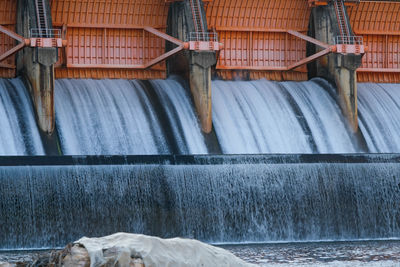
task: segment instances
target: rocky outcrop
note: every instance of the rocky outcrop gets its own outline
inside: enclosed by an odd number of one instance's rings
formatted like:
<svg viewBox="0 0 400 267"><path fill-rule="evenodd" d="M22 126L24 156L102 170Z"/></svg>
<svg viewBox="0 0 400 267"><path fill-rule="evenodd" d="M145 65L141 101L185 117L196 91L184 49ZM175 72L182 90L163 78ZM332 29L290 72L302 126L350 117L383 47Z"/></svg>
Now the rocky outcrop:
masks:
<svg viewBox="0 0 400 267"><path fill-rule="evenodd" d="M66 250L63 250L60 254L60 259L58 263L62 266L67 267L87 267L91 266L91 263L89 253L87 249L81 245L75 244L71 246ZM133 257L129 257L127 262L125 258L121 260L118 256L121 252L118 248L114 247L110 247L112 248L104 249L103 253L105 261L100 265L95 266L117 266L124 267L122 266L137 267L144 267L143 259Z"/></svg>
<svg viewBox="0 0 400 267"><path fill-rule="evenodd" d="M254 265L245 262L226 250L206 244L196 240L179 238L165 239L137 234L117 233L112 235L99 238L82 238L72 244L67 245L63 250L43 253L34 259L27 261L15 261L11 263L0 262L0 267L87 267L161 267L168 266L181 267L210 266L249 267Z"/></svg>

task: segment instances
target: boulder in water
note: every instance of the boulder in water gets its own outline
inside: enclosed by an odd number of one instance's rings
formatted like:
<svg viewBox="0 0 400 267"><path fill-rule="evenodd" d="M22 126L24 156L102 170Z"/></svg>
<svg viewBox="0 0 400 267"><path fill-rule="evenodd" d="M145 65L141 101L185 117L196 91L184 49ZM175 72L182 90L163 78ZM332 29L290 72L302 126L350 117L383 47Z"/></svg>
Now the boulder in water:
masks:
<svg viewBox="0 0 400 267"><path fill-rule="evenodd" d="M238 258L231 253L223 249L206 244L196 240L184 239L180 238L166 239L136 234L121 233L117 233L109 236L98 238L89 238L85 237L80 239L60 253L60 257L62 266L79 266L83 267L112 266L142 267L173 266L253 266Z"/></svg>

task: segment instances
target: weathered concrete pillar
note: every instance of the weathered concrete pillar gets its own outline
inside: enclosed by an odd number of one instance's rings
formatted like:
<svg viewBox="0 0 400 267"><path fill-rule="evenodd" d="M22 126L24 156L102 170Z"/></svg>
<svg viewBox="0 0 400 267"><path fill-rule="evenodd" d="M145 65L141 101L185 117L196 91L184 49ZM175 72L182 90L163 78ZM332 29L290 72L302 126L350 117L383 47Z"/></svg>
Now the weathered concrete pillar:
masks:
<svg viewBox="0 0 400 267"><path fill-rule="evenodd" d="M201 123L202 129L205 133L210 133L212 129L212 111L211 88L211 68L216 62L216 56L215 52L201 51L184 51L170 58L167 62L167 67L168 75L176 74L181 76L189 82L193 99L199 119ZM196 32L191 10L190 2L186 0L183 2L175 2L171 4L168 16L168 22L167 33L185 42L189 41L190 32ZM207 23L203 4L201 0L201 5L204 27L207 31ZM171 44L167 44L166 49L170 50L175 47Z"/></svg>
<svg viewBox="0 0 400 267"><path fill-rule="evenodd" d="M351 54L338 54L334 53L323 57L316 62L316 75L327 79L336 83L338 96L339 96L341 109L348 119L354 132L358 132L357 101L357 77L356 70L361 64L361 55ZM335 37L340 35L339 25L337 19L335 9L332 1L326 6L322 6L313 8L311 21L314 37L319 40L329 44L334 44ZM351 34L353 34L348 19L346 13L346 19L349 25Z"/></svg>
<svg viewBox="0 0 400 267"><path fill-rule="evenodd" d="M209 52L191 52L190 60L190 87L191 91L194 101L197 112L202 126L202 130L206 133L210 133L212 129L212 108L211 85L211 66L215 64L215 53Z"/></svg>
<svg viewBox="0 0 400 267"><path fill-rule="evenodd" d="M17 54L17 70L18 74L25 78L25 82L29 88L36 113L39 129L45 134L50 135L53 133L55 125L54 98L54 64L58 59L58 55L57 48L37 48L27 47ZM36 15L36 9L35 2L31 0L18 0L17 29L17 33L27 38L30 37L30 31L35 28L39 28ZM49 3L45 0L47 6L46 10L47 24L50 29L52 25Z"/></svg>
<svg viewBox="0 0 400 267"><path fill-rule="evenodd" d="M356 70L361 64L361 56L352 54L353 55L349 55L335 54L335 68L334 72L335 82L337 86L338 93L341 107L345 113L351 125L354 132L358 132L358 118L357 95L357 77Z"/></svg>

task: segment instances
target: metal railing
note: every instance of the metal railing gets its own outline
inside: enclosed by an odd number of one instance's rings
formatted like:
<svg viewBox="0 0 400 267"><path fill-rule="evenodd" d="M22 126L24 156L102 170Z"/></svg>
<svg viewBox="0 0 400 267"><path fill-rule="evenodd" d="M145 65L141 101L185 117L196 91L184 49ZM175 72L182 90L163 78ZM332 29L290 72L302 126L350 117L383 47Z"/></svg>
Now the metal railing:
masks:
<svg viewBox="0 0 400 267"><path fill-rule="evenodd" d="M218 34L215 32L190 32L189 35L189 41L202 41L217 42L218 40Z"/></svg>
<svg viewBox="0 0 400 267"><path fill-rule="evenodd" d="M337 16L337 20L339 27L340 33L342 36L346 36L350 34L350 29L346 15L346 11L345 9L343 0L336 0L334 1L335 7L335 11Z"/></svg>
<svg viewBox="0 0 400 267"><path fill-rule="evenodd" d="M34 28L30 30L30 37L33 38L61 38L61 30L59 29L42 29Z"/></svg>
<svg viewBox="0 0 400 267"><path fill-rule="evenodd" d="M361 36L336 36L335 40L335 44L341 44L358 45L363 45L363 37Z"/></svg>

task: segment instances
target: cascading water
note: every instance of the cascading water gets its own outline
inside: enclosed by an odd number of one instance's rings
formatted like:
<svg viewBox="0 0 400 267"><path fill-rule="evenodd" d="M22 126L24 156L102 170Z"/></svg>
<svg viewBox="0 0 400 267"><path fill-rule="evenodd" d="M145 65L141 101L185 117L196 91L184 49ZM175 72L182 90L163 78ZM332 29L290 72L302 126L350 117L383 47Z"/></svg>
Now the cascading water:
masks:
<svg viewBox="0 0 400 267"><path fill-rule="evenodd" d="M358 151L354 137L349 130L338 105L330 93L334 90L325 80L317 79L307 82L274 82L263 80L247 82L235 81L214 81L213 86L213 122L218 139L224 153L234 154L251 153L350 153Z"/></svg>
<svg viewBox="0 0 400 267"><path fill-rule="evenodd" d="M32 164L21 162L21 166L0 167L0 178L2 182L0 189L0 249L53 247L62 246L83 236L101 236L121 231L156 235L164 237L185 236L213 242L242 242L336 240L387 238L400 238L400 167L397 156L372 155L334 156L265 155L261 156L210 156L152 157L138 156L132 162L125 157L117 158L128 165L103 165L104 161L113 164L113 158L92 158L88 162L101 165L86 165L84 156L79 161L85 165L60 166L58 159L54 166L46 166L53 159L42 159L44 166L25 166ZM65 157L72 162L78 159Z"/></svg>
<svg viewBox="0 0 400 267"><path fill-rule="evenodd" d="M55 96L57 125L64 154L203 154L207 151L189 95L177 81L171 79L146 82L119 80L60 80L56 82L56 92ZM351 134L338 106L333 97L333 90L327 82L321 79L299 83L289 82L277 83L263 80L248 82L232 82L214 81L213 86L213 120L216 133L223 152L228 154L257 153L350 153L359 151L355 137Z"/></svg>
<svg viewBox="0 0 400 267"><path fill-rule="evenodd" d="M160 102L161 108L165 110L165 113L170 124L169 134L173 135L172 139L176 142L175 146L180 154L206 154L207 150L199 126L197 116L194 111L192 103L189 96L180 84L173 80L153 80L151 82Z"/></svg>
<svg viewBox="0 0 400 267"><path fill-rule="evenodd" d="M150 81L151 86L147 89L138 81L110 80L99 81L89 80L57 80L55 97L57 122L62 148L65 154L201 154L208 153L189 96L182 86L176 80L158 80ZM287 82L279 83L266 81L238 82L214 81L213 86L213 97L214 125L223 153L338 153L359 151L353 137L348 130L338 106L329 91L333 90L326 81L318 79L301 83ZM370 152L400 152L400 119L396 114L400 112L400 92L398 84L380 84L360 83L358 95L359 103L359 125ZM42 155L44 151L34 117L29 97L20 79L0 80L1 114L1 122L0 155Z"/></svg>
<svg viewBox="0 0 400 267"><path fill-rule="evenodd" d="M397 155L301 155L266 155L254 156L137 156L138 162L129 162L129 156L118 157L120 161L114 164L111 157L66 157L44 158L41 167L22 162L19 167L13 162L26 159L3 158L0 167L0 249L31 248L62 246L84 235L99 236L119 231L134 232L168 237L185 236L212 242L339 240L381 238L400 238L400 168ZM207 151L188 93L176 80L133 81L121 80L57 80L55 98L57 127L63 152L69 154L201 154ZM358 148L331 93L333 89L325 80L317 79L303 83L258 81L246 82L229 82L215 81L213 85L214 128L224 153L295 153L357 152ZM389 114L397 113L399 100L395 85L391 86L362 84L360 88L360 128L370 149L376 151L394 150L390 143L396 140L397 118ZM20 80L1 80L0 88L2 123L0 139L4 137L25 149L21 154L42 154L43 150L28 97ZM314 157L310 162L303 157Z"/></svg>
<svg viewBox="0 0 400 267"><path fill-rule="evenodd" d="M387 84L361 83L358 86L359 127L365 139L370 152L396 153L400 152L400 85L398 84Z"/></svg>
<svg viewBox="0 0 400 267"><path fill-rule="evenodd" d="M155 88L145 88L141 82L124 80L57 80L55 93L56 121L62 147L64 154L162 154L177 153L196 154L207 153L203 138L191 105L183 87L176 80L158 81L151 81ZM173 129L172 137L168 129Z"/></svg>
<svg viewBox="0 0 400 267"><path fill-rule="evenodd" d="M43 155L44 151L42 143L35 119L31 103L31 101L23 83L20 79L0 79L0 155Z"/></svg>

